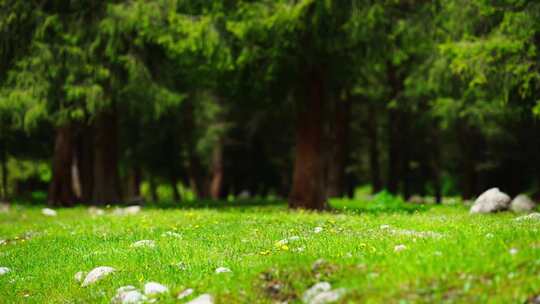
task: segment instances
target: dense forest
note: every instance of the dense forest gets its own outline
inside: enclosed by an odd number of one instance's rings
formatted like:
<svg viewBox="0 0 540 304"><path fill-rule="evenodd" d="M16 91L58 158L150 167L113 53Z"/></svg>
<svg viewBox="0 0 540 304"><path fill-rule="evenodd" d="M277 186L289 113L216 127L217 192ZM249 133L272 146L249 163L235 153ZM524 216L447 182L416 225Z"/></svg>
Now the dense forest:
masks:
<svg viewBox="0 0 540 304"><path fill-rule="evenodd" d="M325 209L328 197L352 196L358 187L369 185L373 193L385 190L408 199L414 196L431 197L438 203L443 196L461 196L468 200L494 185L513 195L524 192L539 197L540 185L540 2L523 0L226 0L206 1L184 0L0 0L0 197L28 199L40 189L51 206L71 206L79 203L96 205L136 201L143 196L148 200L224 199L232 195L285 198L291 208Z"/></svg>

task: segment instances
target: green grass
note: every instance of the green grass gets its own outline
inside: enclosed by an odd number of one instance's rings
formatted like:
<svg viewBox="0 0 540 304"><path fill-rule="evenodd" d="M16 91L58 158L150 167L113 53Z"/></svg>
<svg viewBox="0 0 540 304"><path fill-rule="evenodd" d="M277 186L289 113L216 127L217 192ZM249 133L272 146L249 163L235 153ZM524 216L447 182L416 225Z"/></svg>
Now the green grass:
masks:
<svg viewBox="0 0 540 304"><path fill-rule="evenodd" d="M401 212L397 209L365 208L358 202L339 201L334 204L343 208L349 205L348 212L320 213L288 212L282 204L261 205L245 203L236 208L234 203L224 203L214 208L155 209L149 208L136 215L126 216L107 215L92 217L85 208L59 209L57 217L44 217L37 207L12 206L10 213L0 215L0 239L7 239L8 243L0 247L0 266L10 267L12 272L0 277L0 303L110 303L116 289L126 284L140 288L145 282L156 281L168 286L172 293L161 297L160 303L183 303L174 296L186 288L194 288L194 296L204 293L211 293L218 303L273 303L281 301L299 302L303 292L318 281L329 281L333 287L347 288L341 303L483 303L521 303L540 292L540 222L516 222L512 213L504 213L487 216L470 216L462 206L435 206L414 211ZM97 266L112 266L119 271L84 289L72 278L77 271L88 271ZM130 248L131 243L144 239L156 240L157 247L152 249ZM284 246L276 246L276 241L298 235L299 239ZM215 269L221 265L234 271L228 274L214 274ZM161 235L169 230L182 234L180 239ZM409 230L438 233L434 235L412 235ZM394 247L400 244L406 245L406 250L396 254ZM327 261L314 269L312 264L320 259ZM314 227L323 227L322 233L314 233ZM277 291L271 292L276 283L282 287ZM186 269L182 270L175 265L185 263ZM512 248L518 249L517 254L509 254ZM381 229L380 225L390 225L389 229Z"/></svg>

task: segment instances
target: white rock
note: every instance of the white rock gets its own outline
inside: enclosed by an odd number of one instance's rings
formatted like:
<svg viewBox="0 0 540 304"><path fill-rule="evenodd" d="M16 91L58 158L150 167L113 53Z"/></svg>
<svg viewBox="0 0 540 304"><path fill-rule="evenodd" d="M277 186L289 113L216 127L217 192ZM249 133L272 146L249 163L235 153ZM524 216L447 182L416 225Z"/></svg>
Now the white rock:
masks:
<svg viewBox="0 0 540 304"><path fill-rule="evenodd" d="M317 234L322 232L323 230L323 228L321 227L315 227L314 229L314 233L316 233Z"/></svg>
<svg viewBox="0 0 540 304"><path fill-rule="evenodd" d="M539 220L540 222L540 213L532 213L527 215L521 216L515 219L517 221L522 221L535 220Z"/></svg>
<svg viewBox="0 0 540 304"><path fill-rule="evenodd" d="M214 300L212 296L208 294L203 294L189 302L186 304L213 304L214 302Z"/></svg>
<svg viewBox="0 0 540 304"><path fill-rule="evenodd" d="M518 253L518 249L514 248L511 248L509 251L510 254L512 255L516 255Z"/></svg>
<svg viewBox="0 0 540 304"><path fill-rule="evenodd" d="M7 241L2 239L0 239L0 245L3 245L7 244Z"/></svg>
<svg viewBox="0 0 540 304"><path fill-rule="evenodd" d="M338 289L334 290L327 291L320 293L313 298L307 303L312 304L320 304L333 303L338 301L345 293L345 289Z"/></svg>
<svg viewBox="0 0 540 304"><path fill-rule="evenodd" d="M312 300L317 296L322 293L327 292L331 290L331 284L327 282L319 282L304 292L302 299L303 303L311 303Z"/></svg>
<svg viewBox="0 0 540 304"><path fill-rule="evenodd" d="M144 289L144 294L147 295L152 295L166 293L170 290L165 286L156 282L149 282L145 284Z"/></svg>
<svg viewBox="0 0 540 304"><path fill-rule="evenodd" d="M215 271L215 273L230 273L232 272L229 268L223 267L218 267Z"/></svg>
<svg viewBox="0 0 540 304"><path fill-rule="evenodd" d="M534 210L536 206L536 203L530 198L526 195L524 194L520 194L513 199L510 204L510 209L515 212L519 213L523 213L530 212Z"/></svg>
<svg viewBox="0 0 540 304"><path fill-rule="evenodd" d="M511 199L508 195L502 192L497 188L493 188L486 191L477 198L470 210L471 215L472 214L491 213L500 211L507 210L510 204Z"/></svg>
<svg viewBox="0 0 540 304"><path fill-rule="evenodd" d="M111 302L115 304L137 304L145 302L147 298L133 286L129 285L129 286L120 287Z"/></svg>
<svg viewBox="0 0 540 304"><path fill-rule="evenodd" d="M55 210L48 208L43 208L41 211L43 215L48 216L57 216L57 212Z"/></svg>
<svg viewBox="0 0 540 304"><path fill-rule="evenodd" d="M82 282L86 274L85 272L81 271L77 272L74 276L74 279L78 282Z"/></svg>
<svg viewBox="0 0 540 304"><path fill-rule="evenodd" d="M103 209L93 206L91 206L88 208L88 212L92 215L100 216L105 214L105 211Z"/></svg>
<svg viewBox="0 0 540 304"><path fill-rule="evenodd" d="M96 282L101 279L110 274L114 272L115 270L114 268L106 266L102 266L95 268L91 271L88 274L84 280L81 287L85 287Z"/></svg>
<svg viewBox="0 0 540 304"><path fill-rule="evenodd" d="M394 252L401 252L407 249L407 247L405 245L401 244L400 245L396 245L394 248Z"/></svg>
<svg viewBox="0 0 540 304"><path fill-rule="evenodd" d="M131 247L137 248L146 247L148 248L152 248L156 247L155 241L151 240L141 240L132 244Z"/></svg>
<svg viewBox="0 0 540 304"><path fill-rule="evenodd" d="M10 272L11 270L7 267L0 267L0 275L4 275Z"/></svg>
<svg viewBox="0 0 540 304"><path fill-rule="evenodd" d="M192 293L193 295L194 290L190 288L187 289L183 291L178 294L177 299L182 299L187 297L191 295Z"/></svg>
<svg viewBox="0 0 540 304"><path fill-rule="evenodd" d="M385 230L390 228L390 225L384 224L385 225L381 225L380 228L381 230Z"/></svg>
<svg viewBox="0 0 540 304"><path fill-rule="evenodd" d="M9 213L10 209L10 205L6 203L0 203L0 213Z"/></svg>
<svg viewBox="0 0 540 304"><path fill-rule="evenodd" d="M288 238L288 241L292 242L300 240L300 237L298 236L292 236Z"/></svg>
<svg viewBox="0 0 540 304"><path fill-rule="evenodd" d="M123 209L125 214L129 215L133 215L139 213L141 210L141 206L135 205L133 206L129 206Z"/></svg>

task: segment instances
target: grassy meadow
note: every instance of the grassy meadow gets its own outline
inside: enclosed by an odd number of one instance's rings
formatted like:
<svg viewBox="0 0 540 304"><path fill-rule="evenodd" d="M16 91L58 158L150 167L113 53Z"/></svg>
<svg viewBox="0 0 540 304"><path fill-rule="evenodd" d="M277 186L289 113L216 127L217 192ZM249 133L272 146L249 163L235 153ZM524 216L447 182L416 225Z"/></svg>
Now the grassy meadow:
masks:
<svg viewBox="0 0 540 304"><path fill-rule="evenodd" d="M159 295L159 303L185 303L203 293L211 294L217 303L302 303L302 294L316 282L330 282L333 288L343 288L344 293L337 303L523 303L540 292L540 220L515 221L518 215L507 213L483 216L471 216L464 205L422 206L397 204L390 208L371 207L376 203L352 201L334 201L335 211L326 213L290 212L283 203L235 202L192 205L176 208L157 209L149 206L132 215L117 215L114 207L104 208L105 213L99 215L86 208L58 209L57 216L44 216L40 207L14 205L0 216L0 267L8 267L11 271L0 277L0 303L110 303L119 287L132 285L141 290L146 282L158 282L168 287L170 292ZM80 271L87 272L98 266L114 267L116 272L85 288L73 276ZM142 240L153 240L156 246L132 247L133 243ZM176 296L186 288L193 288L193 294L180 300ZM220 266L230 269L230 273L215 273Z"/></svg>

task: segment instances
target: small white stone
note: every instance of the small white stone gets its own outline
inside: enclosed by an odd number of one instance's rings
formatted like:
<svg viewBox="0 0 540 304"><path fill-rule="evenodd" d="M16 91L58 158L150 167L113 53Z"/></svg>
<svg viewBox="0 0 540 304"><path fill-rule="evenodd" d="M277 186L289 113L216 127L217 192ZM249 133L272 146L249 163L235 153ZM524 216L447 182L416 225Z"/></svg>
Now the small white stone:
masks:
<svg viewBox="0 0 540 304"><path fill-rule="evenodd" d="M165 237L182 238L182 235L176 232L170 231L166 231L168 232L165 232L160 236Z"/></svg>
<svg viewBox="0 0 540 304"><path fill-rule="evenodd" d="M312 300L318 295L322 293L327 292L331 290L331 284L327 282L319 282L304 292L302 299L303 303L312 303Z"/></svg>
<svg viewBox="0 0 540 304"><path fill-rule="evenodd" d="M394 248L394 252L401 252L407 249L407 247L405 245L401 244L400 245L396 245Z"/></svg>
<svg viewBox="0 0 540 304"><path fill-rule="evenodd" d="M517 221L521 221L536 220L540 221L540 213L532 213L528 215L521 216L515 219Z"/></svg>
<svg viewBox="0 0 540 304"><path fill-rule="evenodd" d="M381 230L385 230L390 228L390 225L384 224L385 225L381 225L380 228Z"/></svg>
<svg viewBox="0 0 540 304"><path fill-rule="evenodd" d="M41 212L42 212L43 215L48 216L57 216L57 212L55 210L48 208L43 208Z"/></svg>
<svg viewBox="0 0 540 304"><path fill-rule="evenodd" d="M5 267L0 267L0 275L4 275L10 272L11 270L9 268Z"/></svg>
<svg viewBox="0 0 540 304"><path fill-rule="evenodd" d="M186 304L213 304L214 302L214 300L212 296L208 294L203 294L189 302Z"/></svg>
<svg viewBox="0 0 540 304"><path fill-rule="evenodd" d="M193 295L194 290L190 288L189 288L187 289L186 289L178 294L177 299L182 299L187 297L191 295L192 293Z"/></svg>
<svg viewBox="0 0 540 304"><path fill-rule="evenodd" d="M124 214L131 215L133 215L139 213L141 210L141 206L135 205L133 206L129 206L123 209L124 210Z"/></svg>
<svg viewBox="0 0 540 304"><path fill-rule="evenodd" d="M230 273L232 272L229 268L223 267L218 267L215 271L215 273Z"/></svg>
<svg viewBox="0 0 540 304"><path fill-rule="evenodd" d="M85 287L96 282L101 279L110 274L114 272L115 270L114 268L106 266L103 266L95 268L91 271L90 271L84 280L81 287Z"/></svg>
<svg viewBox="0 0 540 304"><path fill-rule="evenodd" d="M0 245L4 245L7 244L7 241L2 239L1 241L0 239Z"/></svg>
<svg viewBox="0 0 540 304"><path fill-rule="evenodd" d="M86 274L85 272L81 271L77 272L74 276L74 279L78 282L82 282Z"/></svg>
<svg viewBox="0 0 540 304"><path fill-rule="evenodd" d="M156 282L149 282L145 284L144 289L144 294L147 295L152 295L165 293L169 291L169 289L165 286Z"/></svg>
<svg viewBox="0 0 540 304"><path fill-rule="evenodd" d="M321 227L315 227L314 229L314 233L316 233L317 234L322 232L323 230L323 228Z"/></svg>
<svg viewBox="0 0 540 304"><path fill-rule="evenodd" d="M320 293L310 300L309 304L324 304L337 302L345 293L345 289L337 289L335 290L326 291L321 293Z"/></svg>
<svg viewBox="0 0 540 304"><path fill-rule="evenodd" d="M300 240L300 237L298 236L292 236L288 238L288 241L292 242Z"/></svg>
<svg viewBox="0 0 540 304"><path fill-rule="evenodd" d="M129 286L120 287L117 291L117 295L113 298L111 302L115 304L137 304L145 302L147 298L133 286L129 285Z"/></svg>
<svg viewBox="0 0 540 304"><path fill-rule="evenodd" d="M148 248L152 248L156 247L155 241L151 240L141 240L132 244L131 247L137 248L146 247Z"/></svg>
<svg viewBox="0 0 540 304"><path fill-rule="evenodd" d="M512 255L516 255L518 253L518 249L514 248L511 248L509 251L510 254Z"/></svg>

